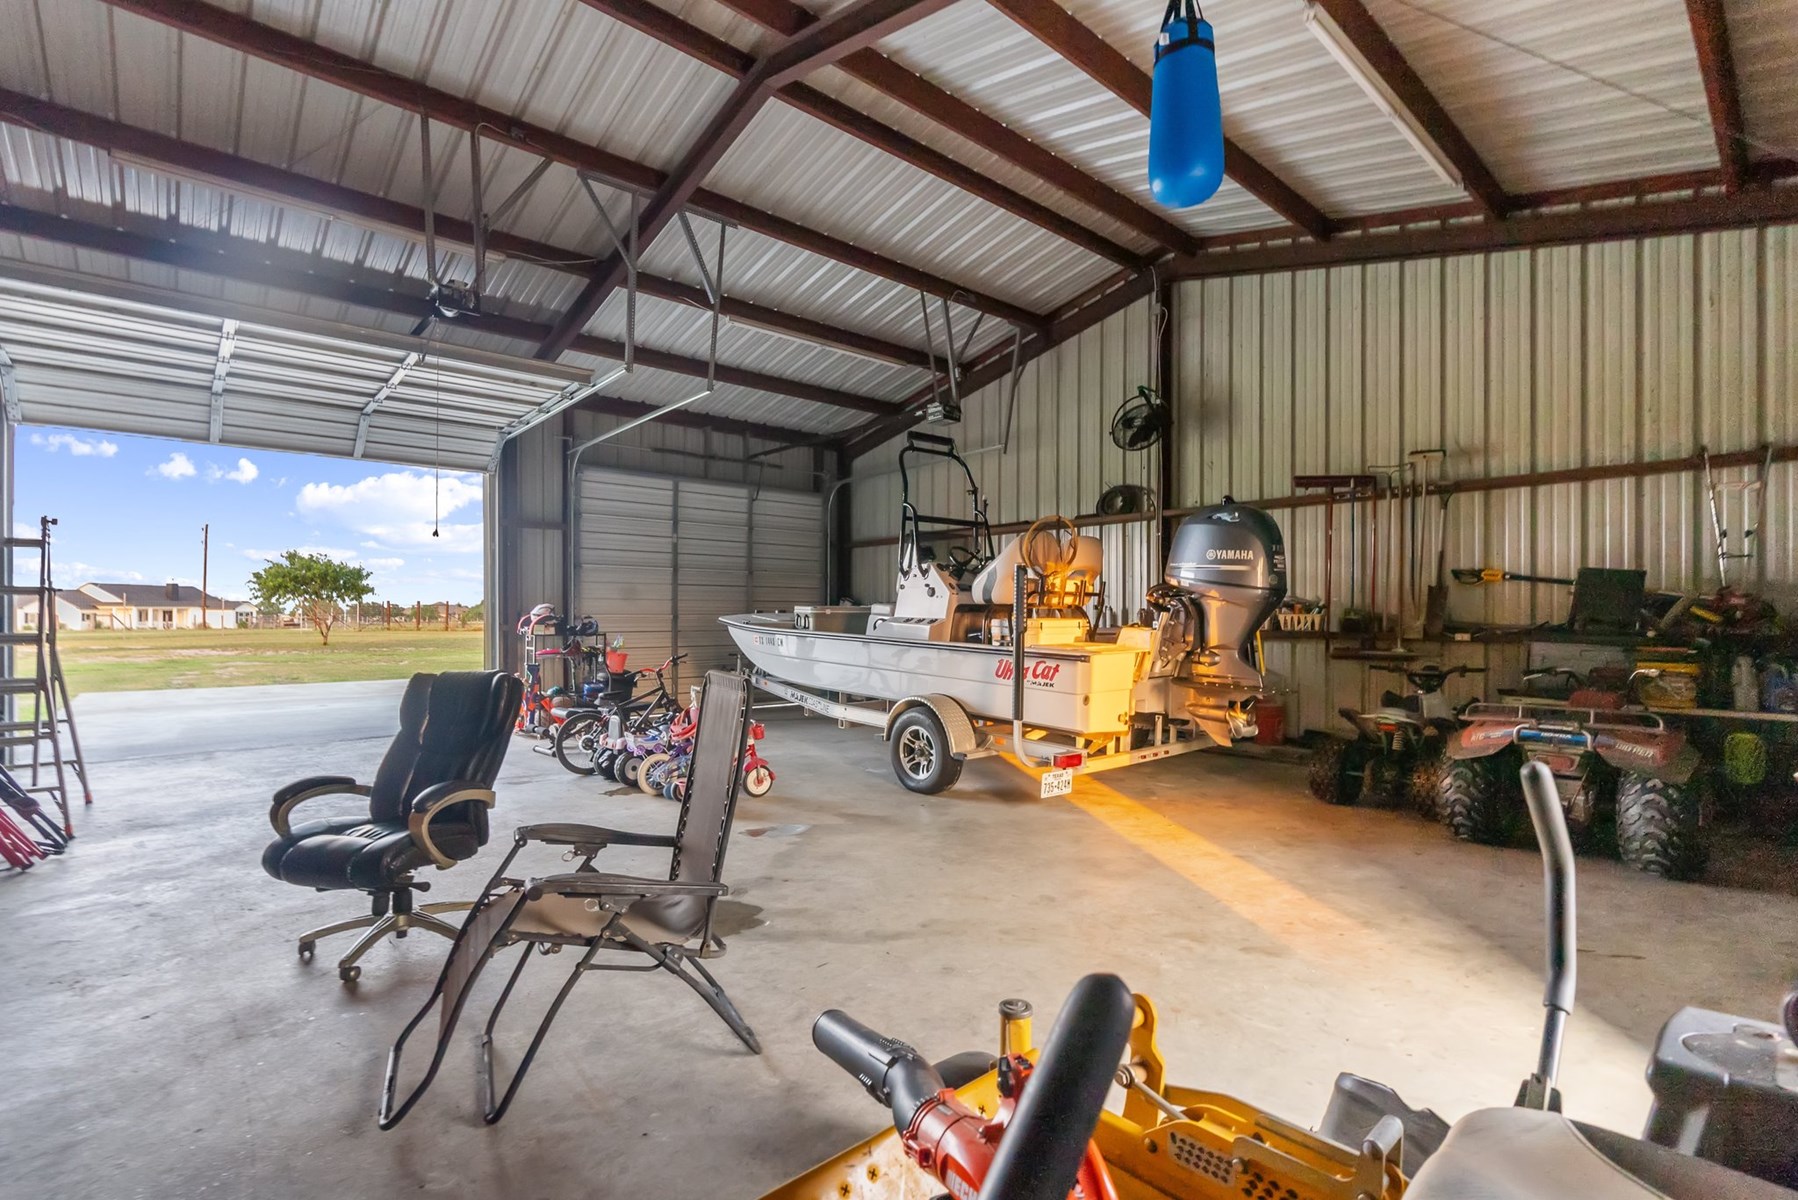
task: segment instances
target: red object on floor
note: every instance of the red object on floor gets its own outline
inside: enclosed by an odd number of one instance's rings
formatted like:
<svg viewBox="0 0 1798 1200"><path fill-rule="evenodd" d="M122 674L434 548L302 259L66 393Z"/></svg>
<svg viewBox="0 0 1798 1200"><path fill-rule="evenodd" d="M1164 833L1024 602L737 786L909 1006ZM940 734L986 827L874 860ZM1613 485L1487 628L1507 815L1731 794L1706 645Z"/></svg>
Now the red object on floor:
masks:
<svg viewBox="0 0 1798 1200"><path fill-rule="evenodd" d="M1257 744L1266 745L1282 745L1285 740L1285 727L1286 711L1283 703L1262 701L1256 704L1254 711L1257 723L1257 732L1254 739Z"/></svg>
<svg viewBox="0 0 1798 1200"><path fill-rule="evenodd" d="M9 814L0 809L0 857L14 867L22 870L47 856L34 840L14 822Z"/></svg>

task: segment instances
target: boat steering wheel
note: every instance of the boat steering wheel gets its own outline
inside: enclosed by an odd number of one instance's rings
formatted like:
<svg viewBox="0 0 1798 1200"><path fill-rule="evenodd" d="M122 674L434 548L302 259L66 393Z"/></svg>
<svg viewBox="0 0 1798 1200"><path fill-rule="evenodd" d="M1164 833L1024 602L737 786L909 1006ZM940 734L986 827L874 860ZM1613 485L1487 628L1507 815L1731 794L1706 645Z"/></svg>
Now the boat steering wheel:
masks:
<svg viewBox="0 0 1798 1200"><path fill-rule="evenodd" d="M1048 579L1063 573L1075 561L1077 533L1071 523L1063 516L1054 515L1040 518L1031 524L1020 541L1020 556L1025 564L1042 578Z"/></svg>

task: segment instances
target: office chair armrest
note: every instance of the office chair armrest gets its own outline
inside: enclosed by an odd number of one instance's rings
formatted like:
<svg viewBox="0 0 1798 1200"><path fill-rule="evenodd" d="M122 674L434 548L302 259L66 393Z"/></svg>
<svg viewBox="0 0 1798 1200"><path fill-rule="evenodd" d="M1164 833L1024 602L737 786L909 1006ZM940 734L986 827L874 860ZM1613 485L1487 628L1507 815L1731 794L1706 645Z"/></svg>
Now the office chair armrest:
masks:
<svg viewBox="0 0 1798 1200"><path fill-rule="evenodd" d="M640 898L678 896L720 897L728 894L728 887L722 883L657 879L586 872L573 872L529 880L526 887L526 899L540 899L544 894Z"/></svg>
<svg viewBox="0 0 1798 1200"><path fill-rule="evenodd" d="M547 823L521 826L516 829L514 835L519 846L532 841L556 845L563 845L601 849L613 844L672 848L676 843L675 835L642 833L574 823Z"/></svg>
<svg viewBox="0 0 1798 1200"><path fill-rule="evenodd" d="M358 784L352 776L322 775L300 779L278 789L273 795L269 818L274 831L283 838L291 836L289 817L292 810L305 801L322 795L347 794L366 796L371 794L371 786Z"/></svg>
<svg viewBox="0 0 1798 1200"><path fill-rule="evenodd" d="M496 794L490 789L470 780L445 781L425 789L414 800L408 820L408 830L411 837L439 869L449 869L456 862L439 849L430 836L429 825L435 815L448 806L472 802L491 808L496 803Z"/></svg>

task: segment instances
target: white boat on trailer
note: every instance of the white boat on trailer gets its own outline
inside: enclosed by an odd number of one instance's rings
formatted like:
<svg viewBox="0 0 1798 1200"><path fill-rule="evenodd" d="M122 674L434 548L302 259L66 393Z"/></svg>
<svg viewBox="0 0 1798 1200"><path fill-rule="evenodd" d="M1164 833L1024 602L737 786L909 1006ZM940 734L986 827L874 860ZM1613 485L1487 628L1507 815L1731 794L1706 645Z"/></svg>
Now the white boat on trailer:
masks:
<svg viewBox="0 0 1798 1200"><path fill-rule="evenodd" d="M902 498L898 588L893 605L799 607L793 611L721 617L761 688L835 720L883 728L897 778L910 790L935 793L954 784L965 761L1010 750L1028 765L1044 768L1042 794L1066 792L1074 774L1126 766L1254 736L1253 705L1263 686L1256 633L1285 596L1285 555L1278 527L1265 512L1228 501L1187 516L1172 541L1165 579L1145 597L1149 621L1096 631L1087 611L1098 599L1101 546L1059 517L1046 518L997 552L982 494L948 438L913 433L900 455ZM910 502L908 460L921 456L949 459L963 469L974 510L970 518L920 514ZM937 562L923 540L928 529L969 537L974 548L953 547L946 562Z"/></svg>

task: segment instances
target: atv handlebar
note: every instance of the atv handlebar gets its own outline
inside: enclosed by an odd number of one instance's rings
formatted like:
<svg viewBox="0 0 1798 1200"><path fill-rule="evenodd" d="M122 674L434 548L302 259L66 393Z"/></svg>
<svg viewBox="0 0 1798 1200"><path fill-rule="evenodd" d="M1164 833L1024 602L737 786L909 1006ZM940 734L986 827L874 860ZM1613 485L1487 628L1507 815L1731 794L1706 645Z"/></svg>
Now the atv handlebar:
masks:
<svg viewBox="0 0 1798 1200"><path fill-rule="evenodd" d="M812 1029L813 1044L832 1061L858 1080L873 1099L891 1108L895 1128L902 1133L909 1128L920 1107L945 1087L941 1074L909 1044L878 1033L835 1008L820 1015Z"/></svg>

